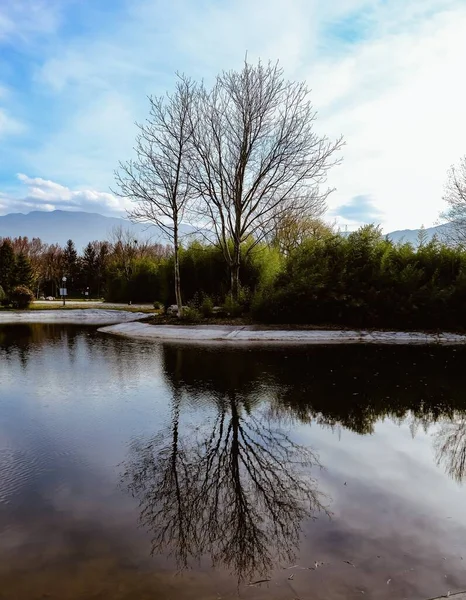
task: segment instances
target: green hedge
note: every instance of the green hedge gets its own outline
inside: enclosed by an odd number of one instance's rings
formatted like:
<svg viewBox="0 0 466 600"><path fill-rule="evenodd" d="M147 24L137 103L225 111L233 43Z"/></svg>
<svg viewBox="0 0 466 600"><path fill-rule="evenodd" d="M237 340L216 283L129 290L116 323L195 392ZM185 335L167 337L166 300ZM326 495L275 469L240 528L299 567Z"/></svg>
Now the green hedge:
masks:
<svg viewBox="0 0 466 600"><path fill-rule="evenodd" d="M309 240L288 256L282 272L254 304L254 316L261 321L281 323L336 324L363 327L445 329L464 329L466 322L466 255L462 250L442 245L436 240L417 249L408 244L396 245L383 238L379 230L372 226L366 226L346 237L338 235L315 241Z"/></svg>

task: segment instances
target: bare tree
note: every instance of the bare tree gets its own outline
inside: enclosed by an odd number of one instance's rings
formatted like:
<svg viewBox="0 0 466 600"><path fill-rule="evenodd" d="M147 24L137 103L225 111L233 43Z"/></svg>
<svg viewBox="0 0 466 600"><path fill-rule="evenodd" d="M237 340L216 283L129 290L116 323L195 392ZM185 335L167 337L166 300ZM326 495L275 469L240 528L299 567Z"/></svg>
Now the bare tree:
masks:
<svg viewBox="0 0 466 600"><path fill-rule="evenodd" d="M268 237L271 245L279 248L282 253L287 255L301 244L307 239L322 239L334 232L332 226L324 222L317 211L315 216L311 216L296 214L291 210L289 212L285 212L275 219L274 226Z"/></svg>
<svg viewBox="0 0 466 600"><path fill-rule="evenodd" d="M232 295L238 297L242 252L248 253L269 233L277 219L291 209L302 215L309 214L318 197L323 204L331 190L321 190L320 186L325 183L329 168L339 162L334 155L343 146L342 138L332 141L314 131L316 114L310 99L310 92L305 83L287 82L278 64L252 65L246 61L241 71L224 72L218 76L212 90L200 89L197 95L196 123L194 129L191 169L193 184L201 201L197 208L201 220L207 216L230 270ZM247 250L242 245L247 241Z"/></svg>
<svg viewBox="0 0 466 600"><path fill-rule="evenodd" d="M449 169L447 182L443 199L448 203L448 208L440 215L449 222L443 232L442 236L448 242L462 246L466 245L466 154L460 161L458 166L453 166Z"/></svg>
<svg viewBox="0 0 466 600"><path fill-rule="evenodd" d="M186 77L180 75L174 93L159 97L150 97L150 110L149 117L143 124L137 124L139 131L135 145L136 159L121 163L115 175L119 196L131 199L137 205L128 214L133 221L154 224L163 230L174 246L175 295L178 308L178 315L182 317L182 300L179 262L180 228L190 195L189 174L185 164L188 148L192 135L192 106L196 90L195 84Z"/></svg>
<svg viewBox="0 0 466 600"><path fill-rule="evenodd" d="M113 258L120 268L127 283L130 283L134 261L140 254L140 244L131 230L125 229L121 226L114 226L110 233L110 241L112 249Z"/></svg>
<svg viewBox="0 0 466 600"><path fill-rule="evenodd" d="M455 415L453 418L444 420L435 435L436 439L434 445L436 452L437 464L445 467L447 474L459 483L463 482L466 475L466 418L462 415Z"/></svg>
<svg viewBox="0 0 466 600"><path fill-rule="evenodd" d="M53 282L54 294L56 297L61 284L61 279L64 273L64 268L65 262L63 249L57 244L50 244L46 250L43 259L43 279Z"/></svg>

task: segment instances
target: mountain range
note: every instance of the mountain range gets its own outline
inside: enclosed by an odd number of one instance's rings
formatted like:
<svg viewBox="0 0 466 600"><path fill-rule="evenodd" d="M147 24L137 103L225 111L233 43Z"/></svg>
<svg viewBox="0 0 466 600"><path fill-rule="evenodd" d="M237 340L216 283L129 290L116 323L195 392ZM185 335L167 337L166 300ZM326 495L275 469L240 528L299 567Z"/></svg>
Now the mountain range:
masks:
<svg viewBox="0 0 466 600"><path fill-rule="evenodd" d="M398 230L388 233L387 236L394 242L409 242L415 245L417 244L420 231L420 229L409 230L411 229L407 229L403 230ZM430 241L435 235L440 241L443 238L448 228L448 224L442 224L440 225L424 229L426 241Z"/></svg>
<svg viewBox="0 0 466 600"><path fill-rule="evenodd" d="M12 213L0 217L0 237L18 237L39 238L48 244L57 243L62 246L71 238L74 242L76 247L80 252L90 241L99 240L111 240L113 231L121 227L125 231L131 231L132 236L139 241L149 240L155 243L165 244L170 243L162 229L156 226L148 226L144 224L135 224L126 219L115 217L109 217L96 213L55 210L50 212L42 211L34 211L27 214L19 213ZM188 225L181 225L181 236L191 234L196 230Z"/></svg>
<svg viewBox="0 0 466 600"><path fill-rule="evenodd" d="M50 212L42 211L34 211L27 214L19 213L12 213L0 217L0 237L13 237L26 236L30 238L37 237L48 243L57 243L63 246L68 239L72 239L79 251L90 241L111 239L113 230L120 227L131 232L135 239L142 240L150 240L156 243L169 244L166 234L158 227L132 223L127 219L106 216L96 213L55 210ZM387 234L389 238L395 242L403 241L416 244L420 229L411 229L393 231ZM425 229L426 240L430 240L436 234L440 239L447 225L441 225ZM194 233L195 229L188 225L181 225L181 236L186 236Z"/></svg>

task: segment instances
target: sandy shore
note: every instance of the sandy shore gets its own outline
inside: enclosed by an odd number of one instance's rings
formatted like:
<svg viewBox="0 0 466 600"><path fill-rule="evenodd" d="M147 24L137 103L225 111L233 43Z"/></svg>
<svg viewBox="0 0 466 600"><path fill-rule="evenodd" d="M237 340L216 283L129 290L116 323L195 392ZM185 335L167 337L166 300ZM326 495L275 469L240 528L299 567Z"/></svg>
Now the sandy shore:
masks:
<svg viewBox="0 0 466 600"><path fill-rule="evenodd" d="M217 326L177 326L153 325L137 322L126 322L98 329L102 332L120 336L169 342L216 343L236 344L240 343L283 344L306 344L310 345L319 344L363 343L384 344L466 344L466 336L451 333L431 334L416 332L401 332L353 330L263 330L253 327Z"/></svg>

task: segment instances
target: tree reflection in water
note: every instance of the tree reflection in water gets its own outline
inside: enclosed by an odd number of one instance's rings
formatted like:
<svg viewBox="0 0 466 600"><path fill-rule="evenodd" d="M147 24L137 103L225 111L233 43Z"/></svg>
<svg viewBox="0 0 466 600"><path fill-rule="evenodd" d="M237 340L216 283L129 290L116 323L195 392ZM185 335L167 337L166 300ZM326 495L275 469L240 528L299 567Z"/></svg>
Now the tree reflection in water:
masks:
<svg viewBox="0 0 466 600"><path fill-rule="evenodd" d="M195 347L163 346L164 374L173 396L172 430L147 442L134 444L128 464L125 481L141 504L141 522L152 531L154 553L172 552L181 566L187 566L191 558L207 554L215 565L224 564L241 578L269 571L276 558L291 559L297 547L303 520L325 510L325 500L308 474L319 464L316 454L294 443L279 427L280 423L316 423L324 427L350 430L361 435L371 434L378 422L388 419L397 424L408 424L414 437L419 426L426 431L433 427L437 460L457 482L466 476L466 404L464 398L464 363L466 348L365 346L276 350L242 350ZM195 430L180 426L182 407L204 411L207 405L216 417Z"/></svg>
<svg viewBox="0 0 466 600"><path fill-rule="evenodd" d="M315 480L310 477L309 470L319 465L318 457L310 450L293 442L285 433L257 415L251 414L243 402L232 393L217 399L217 413L213 421L200 427L180 430L180 395L174 396L171 431L169 435L160 435L146 443L133 444L124 479L132 494L140 500L141 522L152 534L152 552L157 554L166 552L175 557L180 568L187 568L191 558L199 559L204 555L210 556L213 565L223 565L236 574L239 581L251 576L267 574L276 560L293 560L299 541L303 518L315 518L319 512L328 514Z"/></svg>
<svg viewBox="0 0 466 600"><path fill-rule="evenodd" d="M466 417L462 415L455 415L452 419L441 423L439 430L436 432L434 445L436 453L437 464L443 466L449 476L459 483L463 481L466 475Z"/></svg>

